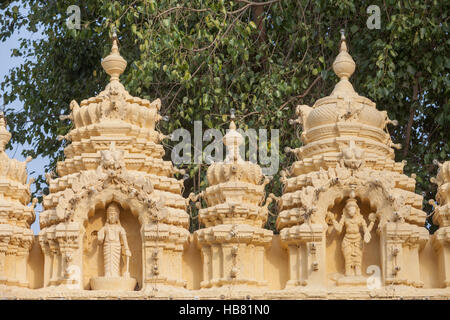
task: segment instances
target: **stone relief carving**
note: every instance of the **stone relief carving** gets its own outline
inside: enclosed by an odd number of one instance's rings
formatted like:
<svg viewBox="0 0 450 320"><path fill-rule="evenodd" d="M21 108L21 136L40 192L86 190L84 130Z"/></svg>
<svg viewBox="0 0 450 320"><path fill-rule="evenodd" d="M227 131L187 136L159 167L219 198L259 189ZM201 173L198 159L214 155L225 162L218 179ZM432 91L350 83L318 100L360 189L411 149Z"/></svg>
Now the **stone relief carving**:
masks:
<svg viewBox="0 0 450 320"><path fill-rule="evenodd" d="M125 277L129 277L129 260L131 256L131 252L128 245L125 229L121 226L119 218L120 210L119 206L115 203L111 203L107 208L106 212L107 216L107 221L104 227L99 230L97 235L99 243L103 243L104 273L106 277L120 277L120 271L119 273L121 256L123 256L125 261L126 270L123 276Z"/></svg>
<svg viewBox="0 0 450 320"><path fill-rule="evenodd" d="M380 252L380 274L384 281L381 285L400 284L419 288L423 286L419 253L427 243L428 233L423 227L426 216L421 209L422 197L414 193L415 176L408 177L402 173L405 163L395 162L392 148L401 147L392 143L386 126L397 122L388 118L386 111L377 111L374 102L357 94L348 80L357 66L348 52L344 37L333 68L340 80L330 96L318 100L313 107L303 105L296 108L297 119L289 122L302 124L302 147L285 151L295 153L297 162L281 174L284 195L266 197L265 187L271 179L262 175L260 167L239 158L238 147L243 141L233 121L224 141L229 150L225 162L212 164L207 171L208 188L200 194L188 196L194 202L202 196L208 207L199 208L198 220L205 227L196 231L193 236L203 263L202 274L198 284L202 289L193 293L183 289L197 280L187 279L182 267L195 249L185 247L191 237L187 229L189 221L182 186L172 175L178 171L170 162L162 160L164 149L158 142L165 136L155 130L161 104L159 98L152 102L131 96L118 79L127 64L118 52L118 40L115 35L111 53L101 63L112 80L98 96L70 104L71 114L60 117L74 121L75 128L62 138L71 142L64 150L66 159L58 164L58 178L52 172L46 175L51 194L45 196L39 240L44 257L44 285L51 293L55 286L65 285L58 289L78 289L71 297L87 295L80 278L85 257L103 247L104 276L87 276L91 289L132 291L136 286L136 279L130 277L131 254L125 230L120 224L120 205L133 203L133 213L139 216L142 253L142 292L124 292L124 296L149 297L170 292L185 298L195 294L218 298L218 292L246 292L266 297L298 297L309 294L309 289L270 291L267 286L282 279L268 279L266 267L274 269L272 264L288 263L289 272L286 286L311 286L315 295L325 287L332 296L334 291L326 285L327 256L326 238L332 231L343 232L342 250L346 274L337 280L337 285L365 285L362 275L364 243L373 242L371 233L376 223ZM21 207L9 199L17 190L10 186L8 197L1 197L1 205L9 209L0 212L0 284L27 286L24 265L34 238L28 228L34 217L32 207L26 207L31 180L27 183L26 164L13 161L0 151L0 174L19 187L23 195L20 199ZM429 291L448 298L450 270L444 262L448 260L449 231L450 163L441 164L435 181L438 185L433 221L441 227L432 237L439 265L441 291ZM271 200L276 198L280 211L277 222L286 261L275 261L268 248L272 245L273 233L262 226L267 222ZM83 224L99 203L106 206L107 222L103 228L87 236ZM2 152L10 137L0 116L0 148ZM347 202L339 219L328 211L341 200ZM356 198L369 207L369 216L361 214ZM99 241L99 246L89 243L95 236ZM359 287L355 293L359 296L366 289ZM86 246L94 250L85 253ZM121 274L122 259L125 271Z"/></svg>
<svg viewBox="0 0 450 320"><path fill-rule="evenodd" d="M368 226L362 215L361 215L359 207L355 198L349 198L346 202L341 218L339 222L335 219L334 215L330 212L327 213L327 218L329 222L338 233L341 233L345 228L345 234L342 243L342 251L345 261L345 276L361 276L362 257L363 247L363 239L365 243L369 243L371 239L371 232L377 217L373 212L369 216L369 220L370 222ZM363 238L361 235L361 229L363 232Z"/></svg>
<svg viewBox="0 0 450 320"><path fill-rule="evenodd" d="M92 290L133 290L136 285L136 279L130 277L129 268L131 253L128 243L125 229L121 226L119 217L120 213L120 208L118 204L113 201L106 209L107 220L104 226L99 230L97 235L99 243L103 245L104 276L92 278L90 281ZM122 275L120 274L121 258L123 258L125 267L125 271Z"/></svg>
<svg viewBox="0 0 450 320"><path fill-rule="evenodd" d="M101 160L97 170L82 171L77 178L72 181L72 188L68 188L64 190L63 195L60 199L56 208L57 217L62 221L74 221L75 217L74 215L75 209L80 201L87 198L95 196L95 194L109 187L119 187L122 192L143 203L149 208L154 205L154 201L150 199L150 195L153 191L153 185L147 177L131 175L126 169L123 160L123 151L115 149L115 143L112 142L109 149L101 151ZM142 216L143 221L148 221L149 217L147 211L141 213L147 216Z"/></svg>

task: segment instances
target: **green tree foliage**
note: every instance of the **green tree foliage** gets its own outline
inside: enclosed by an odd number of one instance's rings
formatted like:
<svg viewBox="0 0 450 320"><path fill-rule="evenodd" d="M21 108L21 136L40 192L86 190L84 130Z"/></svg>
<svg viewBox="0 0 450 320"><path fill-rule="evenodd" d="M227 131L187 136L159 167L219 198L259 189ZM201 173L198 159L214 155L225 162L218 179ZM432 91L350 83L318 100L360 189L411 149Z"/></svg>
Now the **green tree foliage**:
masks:
<svg viewBox="0 0 450 320"><path fill-rule="evenodd" d="M94 95L108 83L99 61L110 51L112 28L117 27L122 54L130 64L121 79L131 94L149 99L162 98L162 114L170 117L170 121L159 124L165 134L182 127L193 132L193 120L203 120L203 128L228 128L230 109L236 109L237 124L244 128L280 128L280 169L289 166L294 160L293 155L282 152L285 146L300 147L299 129L288 124L296 104L309 104L330 93L337 79L330 67L337 54L341 27L346 30L350 52L358 66L352 80L356 91L377 102L378 109L387 110L390 118L399 120L399 127L390 128L394 142L403 144L403 150L396 151L396 161L407 160L406 173L417 175L417 192L431 199L435 191L428 179L437 173L432 159L447 160L450 154L449 59L448 1L379 0L363 1L343 0L291 1L273 0L264 2L211 0L129 0L117 1L95 0L75 1L23 0L3 3L0 18L0 38L2 42L22 27L32 32L43 31L42 37L24 38L11 55L26 57L27 62L11 70L1 85L6 105L18 99L24 103L23 110L6 112L15 143L31 142L31 148L24 151L24 155L49 156L52 160L47 169L53 169L57 160L62 160L64 142L58 142L55 136L69 132L72 123L59 120L59 115L68 113L71 99L79 101ZM206 187L205 174L206 166L191 165L186 167L190 177L186 182L186 194L199 191ZM81 8L81 30L68 30L66 8L74 4ZM369 30L366 25L368 5L378 5L381 10L381 29ZM267 187L269 193L281 194L281 186L277 175ZM40 178L37 187L47 192L44 181ZM26 7L27 15L21 15L18 6ZM273 216L268 227L273 228Z"/></svg>

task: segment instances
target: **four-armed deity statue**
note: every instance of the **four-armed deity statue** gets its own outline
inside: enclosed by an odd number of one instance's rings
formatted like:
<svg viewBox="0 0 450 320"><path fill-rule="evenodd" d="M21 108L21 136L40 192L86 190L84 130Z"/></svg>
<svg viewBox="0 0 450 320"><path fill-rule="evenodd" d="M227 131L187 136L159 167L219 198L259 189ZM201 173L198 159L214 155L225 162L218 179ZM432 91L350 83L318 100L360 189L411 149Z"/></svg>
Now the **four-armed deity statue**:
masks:
<svg viewBox="0 0 450 320"><path fill-rule="evenodd" d="M106 211L107 219L106 224L98 231L98 238L99 244L103 244L104 276L91 279L91 287L95 290L110 290L120 284L120 288L127 287L131 290L133 290L137 280L130 278L129 269L129 260L131 256L131 252L128 245L125 229L120 224L119 216L120 214L120 208L118 204L113 202L108 206ZM121 277L120 273L121 257L124 257L125 267L125 271Z"/></svg>
<svg viewBox="0 0 450 320"><path fill-rule="evenodd" d="M351 197L346 202L341 219L337 221L332 213L328 212L327 219L338 233L341 233L345 226L345 234L343 238L341 247L345 262L345 277L361 277L362 273L361 272L363 245L363 239L365 243L369 243L371 239L371 235L370 233L374 225L377 216L373 213L368 216L370 222L368 226L361 213L356 199ZM363 238L361 234L361 228L363 232Z"/></svg>

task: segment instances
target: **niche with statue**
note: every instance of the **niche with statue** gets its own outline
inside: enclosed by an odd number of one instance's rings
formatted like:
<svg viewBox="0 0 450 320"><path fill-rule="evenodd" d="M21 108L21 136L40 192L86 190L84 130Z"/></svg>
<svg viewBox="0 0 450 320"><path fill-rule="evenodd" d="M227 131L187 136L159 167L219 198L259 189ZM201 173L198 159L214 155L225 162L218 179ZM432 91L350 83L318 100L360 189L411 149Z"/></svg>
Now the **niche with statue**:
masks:
<svg viewBox="0 0 450 320"><path fill-rule="evenodd" d="M358 199L354 197L349 197L339 203L329 210L326 216L326 221L328 225L327 234L326 250L327 258L327 276L329 284L344 285L366 285L367 280L367 276L373 273L373 265L381 269L379 241L379 237L374 230L377 219L376 215L367 203L363 203ZM369 274L365 273L369 270Z"/></svg>
<svg viewBox="0 0 450 320"><path fill-rule="evenodd" d="M142 287L142 248L140 232L140 226L137 218L133 216L129 209L125 210L117 202L112 202L103 209L99 209L89 218L89 222L86 228L85 250L86 252L83 268L85 272L84 277L84 281L85 289L100 290L134 290Z"/></svg>

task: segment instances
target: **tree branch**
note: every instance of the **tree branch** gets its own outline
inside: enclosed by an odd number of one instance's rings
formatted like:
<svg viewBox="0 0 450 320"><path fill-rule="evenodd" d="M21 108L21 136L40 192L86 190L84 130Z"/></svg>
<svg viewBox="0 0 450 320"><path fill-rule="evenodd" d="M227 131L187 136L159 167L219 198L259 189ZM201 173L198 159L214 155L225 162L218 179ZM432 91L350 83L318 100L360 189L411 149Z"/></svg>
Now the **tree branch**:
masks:
<svg viewBox="0 0 450 320"><path fill-rule="evenodd" d="M305 92L300 95L294 96L280 106L279 110L282 110L287 105L295 99L299 99L304 97L309 94L310 91L322 77L319 74L311 84L306 90Z"/></svg>
<svg viewBox="0 0 450 320"><path fill-rule="evenodd" d="M405 135L405 147L403 151L403 157L406 158L408 154L409 150L411 135L412 127L414 119L414 117L416 109L416 104L418 100L419 91L418 82L418 74L416 74L414 79L413 90L412 102L409 113L409 117Z"/></svg>

